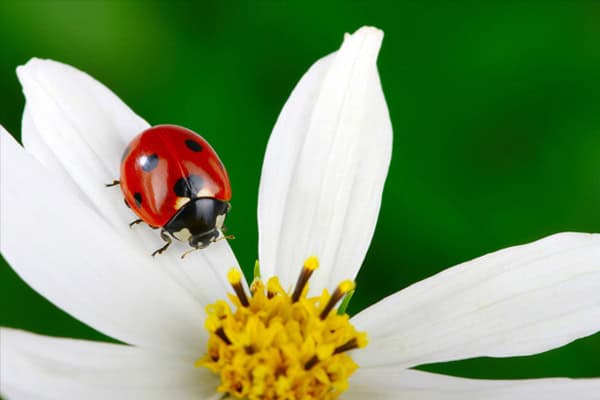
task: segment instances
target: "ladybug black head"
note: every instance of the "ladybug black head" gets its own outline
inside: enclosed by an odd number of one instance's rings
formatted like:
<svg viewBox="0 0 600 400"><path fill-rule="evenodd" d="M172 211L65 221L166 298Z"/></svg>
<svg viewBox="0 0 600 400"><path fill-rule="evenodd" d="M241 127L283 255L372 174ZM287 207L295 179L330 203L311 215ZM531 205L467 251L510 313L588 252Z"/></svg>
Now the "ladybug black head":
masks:
<svg viewBox="0 0 600 400"><path fill-rule="evenodd" d="M189 245L197 249L202 249L208 246L216 240L220 235L220 231L216 228L204 234L192 235L189 239Z"/></svg>
<svg viewBox="0 0 600 400"><path fill-rule="evenodd" d="M229 203L210 197L200 197L192 200L185 204L171 219L164 227L172 236L179 240L188 241L190 246L198 249L205 248L217 239L221 235L220 231L222 227L226 215L230 208Z"/></svg>

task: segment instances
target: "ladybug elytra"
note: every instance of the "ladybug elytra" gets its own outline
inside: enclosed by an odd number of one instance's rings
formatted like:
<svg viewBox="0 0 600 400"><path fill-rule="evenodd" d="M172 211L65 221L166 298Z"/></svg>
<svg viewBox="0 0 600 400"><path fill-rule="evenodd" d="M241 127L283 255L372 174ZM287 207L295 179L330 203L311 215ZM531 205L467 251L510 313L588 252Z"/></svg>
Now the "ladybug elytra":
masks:
<svg viewBox="0 0 600 400"><path fill-rule="evenodd" d="M154 252L153 256L166 250L174 238L188 243L194 250L204 248L217 240L224 238L222 231L225 217L230 210L231 188L227 173L217 154L207 141L192 131L175 125L159 125L147 129L134 138L125 149L121 160L120 179L112 184L120 184L126 204L140 218L129 225L145 222L152 228L161 228L160 236L167 244Z"/></svg>

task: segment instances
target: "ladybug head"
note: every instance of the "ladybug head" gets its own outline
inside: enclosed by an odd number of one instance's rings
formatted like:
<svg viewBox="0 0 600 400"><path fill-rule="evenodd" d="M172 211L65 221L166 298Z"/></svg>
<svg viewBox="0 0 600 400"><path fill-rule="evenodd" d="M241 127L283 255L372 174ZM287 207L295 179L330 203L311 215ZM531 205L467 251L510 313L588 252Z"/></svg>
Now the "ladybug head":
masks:
<svg viewBox="0 0 600 400"><path fill-rule="evenodd" d="M180 240L187 240L190 246L197 249L201 249L206 247L219 238L226 215L230 209L229 203L210 197L201 197L192 200L185 204L171 219L164 227L172 236Z"/></svg>
<svg viewBox="0 0 600 400"><path fill-rule="evenodd" d="M189 239L189 245L197 249L202 249L207 247L213 242L217 240L220 235L219 230L216 228L204 234L192 235Z"/></svg>

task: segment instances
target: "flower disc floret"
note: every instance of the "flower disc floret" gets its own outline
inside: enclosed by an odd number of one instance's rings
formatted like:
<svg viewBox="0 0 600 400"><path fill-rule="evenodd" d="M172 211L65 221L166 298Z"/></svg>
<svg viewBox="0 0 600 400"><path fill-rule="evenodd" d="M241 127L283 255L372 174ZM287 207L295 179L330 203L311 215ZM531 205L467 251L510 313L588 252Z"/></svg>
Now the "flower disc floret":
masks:
<svg viewBox="0 0 600 400"><path fill-rule="evenodd" d="M317 257L311 257L305 262L294 290L291 294L283 290L277 277L270 278L266 283L257 278L252 284L249 297L241 284L241 273L233 268L227 276L236 294L229 297L234 307L222 299L208 306L205 325L210 333L207 354L197 361L197 366L205 366L220 376L221 382L218 391L238 398L257 399L335 399L348 387L348 378L358 367L347 352L353 349L365 347L367 343L366 334L357 332L349 321L349 316L345 313L331 312L339 300L355 289L352 281L342 281L331 294L325 289L320 296L307 297L308 287L307 283L312 273L318 266Z"/></svg>

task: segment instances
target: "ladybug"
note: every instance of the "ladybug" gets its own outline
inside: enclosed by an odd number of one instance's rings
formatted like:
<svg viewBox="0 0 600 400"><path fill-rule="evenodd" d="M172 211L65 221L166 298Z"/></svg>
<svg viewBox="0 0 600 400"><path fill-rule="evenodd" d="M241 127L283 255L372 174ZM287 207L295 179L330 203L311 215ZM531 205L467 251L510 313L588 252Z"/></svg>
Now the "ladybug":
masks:
<svg viewBox="0 0 600 400"><path fill-rule="evenodd" d="M140 218L131 223L130 227L143 221L155 229L161 228L160 236L167 243L152 253L152 257L166 250L172 242L172 238L189 243L192 249L182 255L182 258L192 250L205 248L215 241L225 238L233 238L222 234L224 219L230 210L231 188L227 173L217 154L207 141L192 131L182 127L173 125L159 125L147 129L134 138L124 150L120 167L120 179L106 186L120 185L124 196L125 203Z"/></svg>

